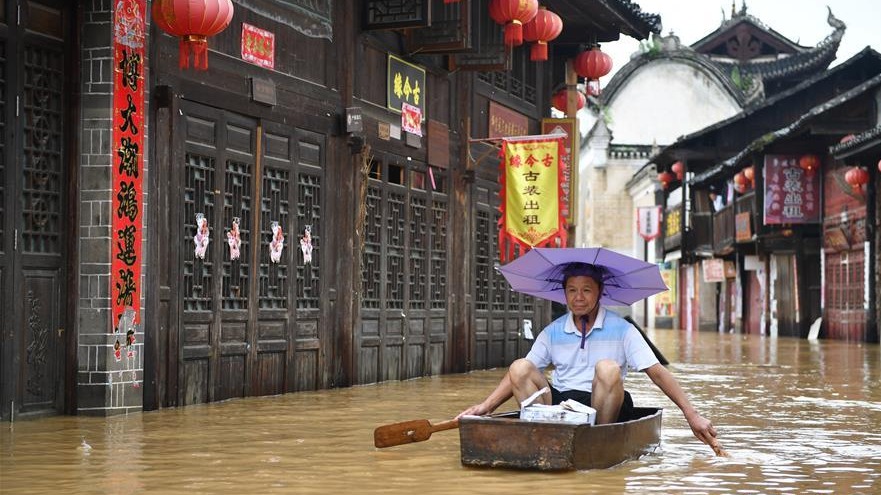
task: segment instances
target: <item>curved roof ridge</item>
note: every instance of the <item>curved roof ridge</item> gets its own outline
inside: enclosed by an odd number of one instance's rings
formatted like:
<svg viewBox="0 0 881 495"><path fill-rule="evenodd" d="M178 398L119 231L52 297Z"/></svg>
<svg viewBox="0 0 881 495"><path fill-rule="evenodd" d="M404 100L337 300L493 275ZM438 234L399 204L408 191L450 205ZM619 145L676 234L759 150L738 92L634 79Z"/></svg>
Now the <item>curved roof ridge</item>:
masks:
<svg viewBox="0 0 881 495"><path fill-rule="evenodd" d="M656 61L678 61L697 66L707 72L710 76L718 81L721 87L733 97L741 106L745 104L747 99L745 94L735 86L729 77L724 73L720 67L707 57L694 51L690 47L679 45L677 36L672 35L668 37L656 37L651 41L657 46L664 46L666 40L672 39L672 49L669 44L664 48L644 50L632 56L628 63L618 70L604 89L600 96L601 104L607 104L614 99L623 86L637 70L646 67Z"/></svg>

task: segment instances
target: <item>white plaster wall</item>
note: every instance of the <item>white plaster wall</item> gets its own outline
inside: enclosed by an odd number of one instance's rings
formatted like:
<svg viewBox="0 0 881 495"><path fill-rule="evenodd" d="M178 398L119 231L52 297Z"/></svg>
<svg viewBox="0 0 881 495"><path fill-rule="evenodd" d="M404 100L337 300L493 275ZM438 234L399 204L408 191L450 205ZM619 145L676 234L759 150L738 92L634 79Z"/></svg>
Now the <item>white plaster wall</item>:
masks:
<svg viewBox="0 0 881 495"><path fill-rule="evenodd" d="M653 144L666 145L675 141L678 137L696 131L733 115L741 110L737 101L724 90L717 81L697 66L680 59L653 61L634 71L608 104L609 126L614 136L613 144Z"/></svg>

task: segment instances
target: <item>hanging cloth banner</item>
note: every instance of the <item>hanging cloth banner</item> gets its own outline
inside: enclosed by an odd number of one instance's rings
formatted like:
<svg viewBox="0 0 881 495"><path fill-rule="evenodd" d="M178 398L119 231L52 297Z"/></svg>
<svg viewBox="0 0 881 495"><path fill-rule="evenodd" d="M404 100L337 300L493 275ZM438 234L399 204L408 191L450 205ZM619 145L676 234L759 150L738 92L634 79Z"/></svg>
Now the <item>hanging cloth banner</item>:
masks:
<svg viewBox="0 0 881 495"><path fill-rule="evenodd" d="M565 197L562 190L564 175L561 169L561 160L566 154L563 135L524 136L513 138L503 138L500 156L500 202L499 239L500 261L505 262L514 259L515 246L520 246L520 254L533 247L566 246L567 238L567 227L562 208Z"/></svg>
<svg viewBox="0 0 881 495"><path fill-rule="evenodd" d="M146 0L117 0L114 11L113 60L112 158L111 175L112 181L110 247L111 261L109 282L110 288L111 332L117 332L126 309L131 308L133 312L131 324L138 325L140 317L143 211L143 197L145 97L145 27Z"/></svg>
<svg viewBox="0 0 881 495"><path fill-rule="evenodd" d="M639 235L647 242L651 241L660 235L661 206L644 206L637 208L637 225Z"/></svg>

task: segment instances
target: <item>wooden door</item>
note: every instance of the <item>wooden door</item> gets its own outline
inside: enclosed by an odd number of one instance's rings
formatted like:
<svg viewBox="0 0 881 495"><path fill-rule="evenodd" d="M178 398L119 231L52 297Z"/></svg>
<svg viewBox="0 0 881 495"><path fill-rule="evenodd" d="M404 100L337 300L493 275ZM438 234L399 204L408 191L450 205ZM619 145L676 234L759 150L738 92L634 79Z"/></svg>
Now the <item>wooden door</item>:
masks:
<svg viewBox="0 0 881 495"><path fill-rule="evenodd" d="M857 341L863 340L866 324L865 293L865 255L862 249L826 253L825 265L826 269L825 292L824 337L832 339Z"/></svg>
<svg viewBox="0 0 881 495"><path fill-rule="evenodd" d="M0 369L2 373L0 417L12 420L11 415L40 415L60 413L63 407L65 360L66 273L68 200L67 189L67 120L69 104L65 83L65 42L70 13L61 1L0 1L0 162L0 285L2 292Z"/></svg>
<svg viewBox="0 0 881 495"><path fill-rule="evenodd" d="M356 383L364 383L420 377L445 372L449 355L448 272L448 204L446 175L441 169L429 170L426 164L390 153L378 152L373 157L369 173L364 178L363 214L364 218L361 268L359 322L355 333L357 370Z"/></svg>
<svg viewBox="0 0 881 495"><path fill-rule="evenodd" d="M179 252L177 290L180 295L177 334L179 357L173 377L177 376L177 400L181 405L245 396L274 394L322 387L327 375L324 344L327 330L323 325L320 276L325 143L322 135L288 126L259 120L183 100L179 122L183 163L176 176L183 186L177 199L177 234L168 244L167 253ZM308 225L312 239L311 263L305 263L299 240ZM206 228L208 242L200 252L200 244L204 243ZM197 230L204 218L205 227Z"/></svg>
<svg viewBox="0 0 881 495"><path fill-rule="evenodd" d="M545 308L545 313L549 313L550 303L511 291L510 286L503 276L496 268L499 264L498 232L500 215L498 192L500 187L498 182L477 178L473 187L474 231L472 235L473 267L473 305L474 309L472 369L485 369L506 366L516 359L525 356L533 342L523 338L523 322L528 319L532 324L532 335L537 336L545 325L550 323L550 317L538 320L537 305Z"/></svg>

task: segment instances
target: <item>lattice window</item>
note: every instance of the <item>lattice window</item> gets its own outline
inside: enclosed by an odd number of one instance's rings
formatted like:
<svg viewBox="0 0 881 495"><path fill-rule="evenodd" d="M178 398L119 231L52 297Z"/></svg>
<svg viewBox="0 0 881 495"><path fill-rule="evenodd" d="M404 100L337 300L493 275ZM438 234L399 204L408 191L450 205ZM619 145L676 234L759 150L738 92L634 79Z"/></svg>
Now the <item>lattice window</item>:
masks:
<svg viewBox="0 0 881 495"><path fill-rule="evenodd" d="M477 213L476 217L475 236L475 255L476 275L475 308L479 310L485 310L489 309L490 285L493 270L492 263L493 258L491 250L492 248L490 237L492 230L492 226L489 219L489 212L481 208Z"/></svg>
<svg viewBox="0 0 881 495"><path fill-rule="evenodd" d="M491 274L492 278L491 282L492 302L492 307L493 311L506 311L506 306L507 295L509 292L509 285L499 270L492 269ZM493 264L497 264L499 260L499 252L494 245L491 249ZM496 208L493 215L493 225L497 226L501 215Z"/></svg>
<svg viewBox="0 0 881 495"><path fill-rule="evenodd" d="M405 193L401 191L389 191L387 197L387 204L388 210L386 220L386 258L387 262L386 281L386 306L390 309L403 309L405 293L404 265L406 212Z"/></svg>
<svg viewBox="0 0 881 495"><path fill-rule="evenodd" d="M22 105L23 133L21 140L23 147L23 167L21 177L22 192L21 199L23 228L22 235L22 250L27 253L53 254L61 251L61 220L63 179L62 175L63 119L63 59L60 52L37 46L26 46L24 52L24 89Z"/></svg>
<svg viewBox="0 0 881 495"><path fill-rule="evenodd" d="M248 310L250 279L249 275L251 263L251 217L253 200L251 196L252 180L252 169L251 164L232 161L228 161L226 165L223 222L224 232L220 235L217 241L225 244L223 254L222 309ZM230 250L227 243L227 236L233 224L233 217L239 218L238 230L241 243L239 249L239 258L235 260L230 260Z"/></svg>
<svg viewBox="0 0 881 495"><path fill-rule="evenodd" d="M428 0L368 0L365 5L366 29L381 29L429 26L429 21Z"/></svg>
<svg viewBox="0 0 881 495"><path fill-rule="evenodd" d="M371 180L371 185L367 187L366 202L366 217L364 227L364 244L362 258L362 290L361 305L365 308L379 309L381 303L381 255L382 251L381 234L383 222L382 206L382 189L377 185L373 185L374 181Z"/></svg>
<svg viewBox="0 0 881 495"><path fill-rule="evenodd" d="M6 212L5 208L6 200L5 191L6 179L5 175L6 167L6 154L7 150L6 141L6 111L7 107L6 102L6 95L5 91L0 91L0 219L4 219L0 223L0 253L5 245L5 228ZM0 88L7 88L7 76L6 72L7 68L6 45L5 40L0 40Z"/></svg>
<svg viewBox="0 0 881 495"><path fill-rule="evenodd" d="M447 303L447 223L448 217L447 210L448 206L446 202L434 201L432 205L431 244L431 265L430 269L431 283L430 301L432 309L438 309L445 308Z"/></svg>
<svg viewBox="0 0 881 495"><path fill-rule="evenodd" d="M295 236L291 236L291 249L295 249L296 259L301 259L302 253L299 246L298 241L307 225L311 228L311 240L313 248L311 264L297 263L297 309L320 309L320 267L319 263L320 259L321 191L321 176L301 173L298 176L297 209L297 231Z"/></svg>
<svg viewBox="0 0 881 495"><path fill-rule="evenodd" d="M537 65L527 59L528 50L515 50L511 53L512 67L510 71L482 72L478 73L478 80L490 85L514 98L521 100L534 106L537 101Z"/></svg>
<svg viewBox="0 0 881 495"><path fill-rule="evenodd" d="M212 311L212 278L213 268L211 243L203 260L195 257L193 238L196 232L196 213L202 213L207 218L210 226L214 217L215 161L213 157L187 153L186 158L186 183L184 189L184 229L181 235L184 258L183 276L184 280L184 311ZM209 235L217 243L217 233L212 230Z"/></svg>
<svg viewBox="0 0 881 495"><path fill-rule="evenodd" d="M427 217L427 202L424 195L412 192L410 198L410 207L409 222L410 230L409 269L410 288L409 301L409 309L426 309L426 294L428 285L426 264L429 241L428 237L429 223Z"/></svg>
<svg viewBox="0 0 881 495"><path fill-rule="evenodd" d="M261 234L260 261L258 275L258 307L262 309L286 309L289 284L288 268L291 257L291 247L295 245L296 235L289 231L290 225L290 171L269 167L263 170L261 206ZM284 236L284 243L280 261L271 262L270 245L273 239L272 222L278 222Z"/></svg>

